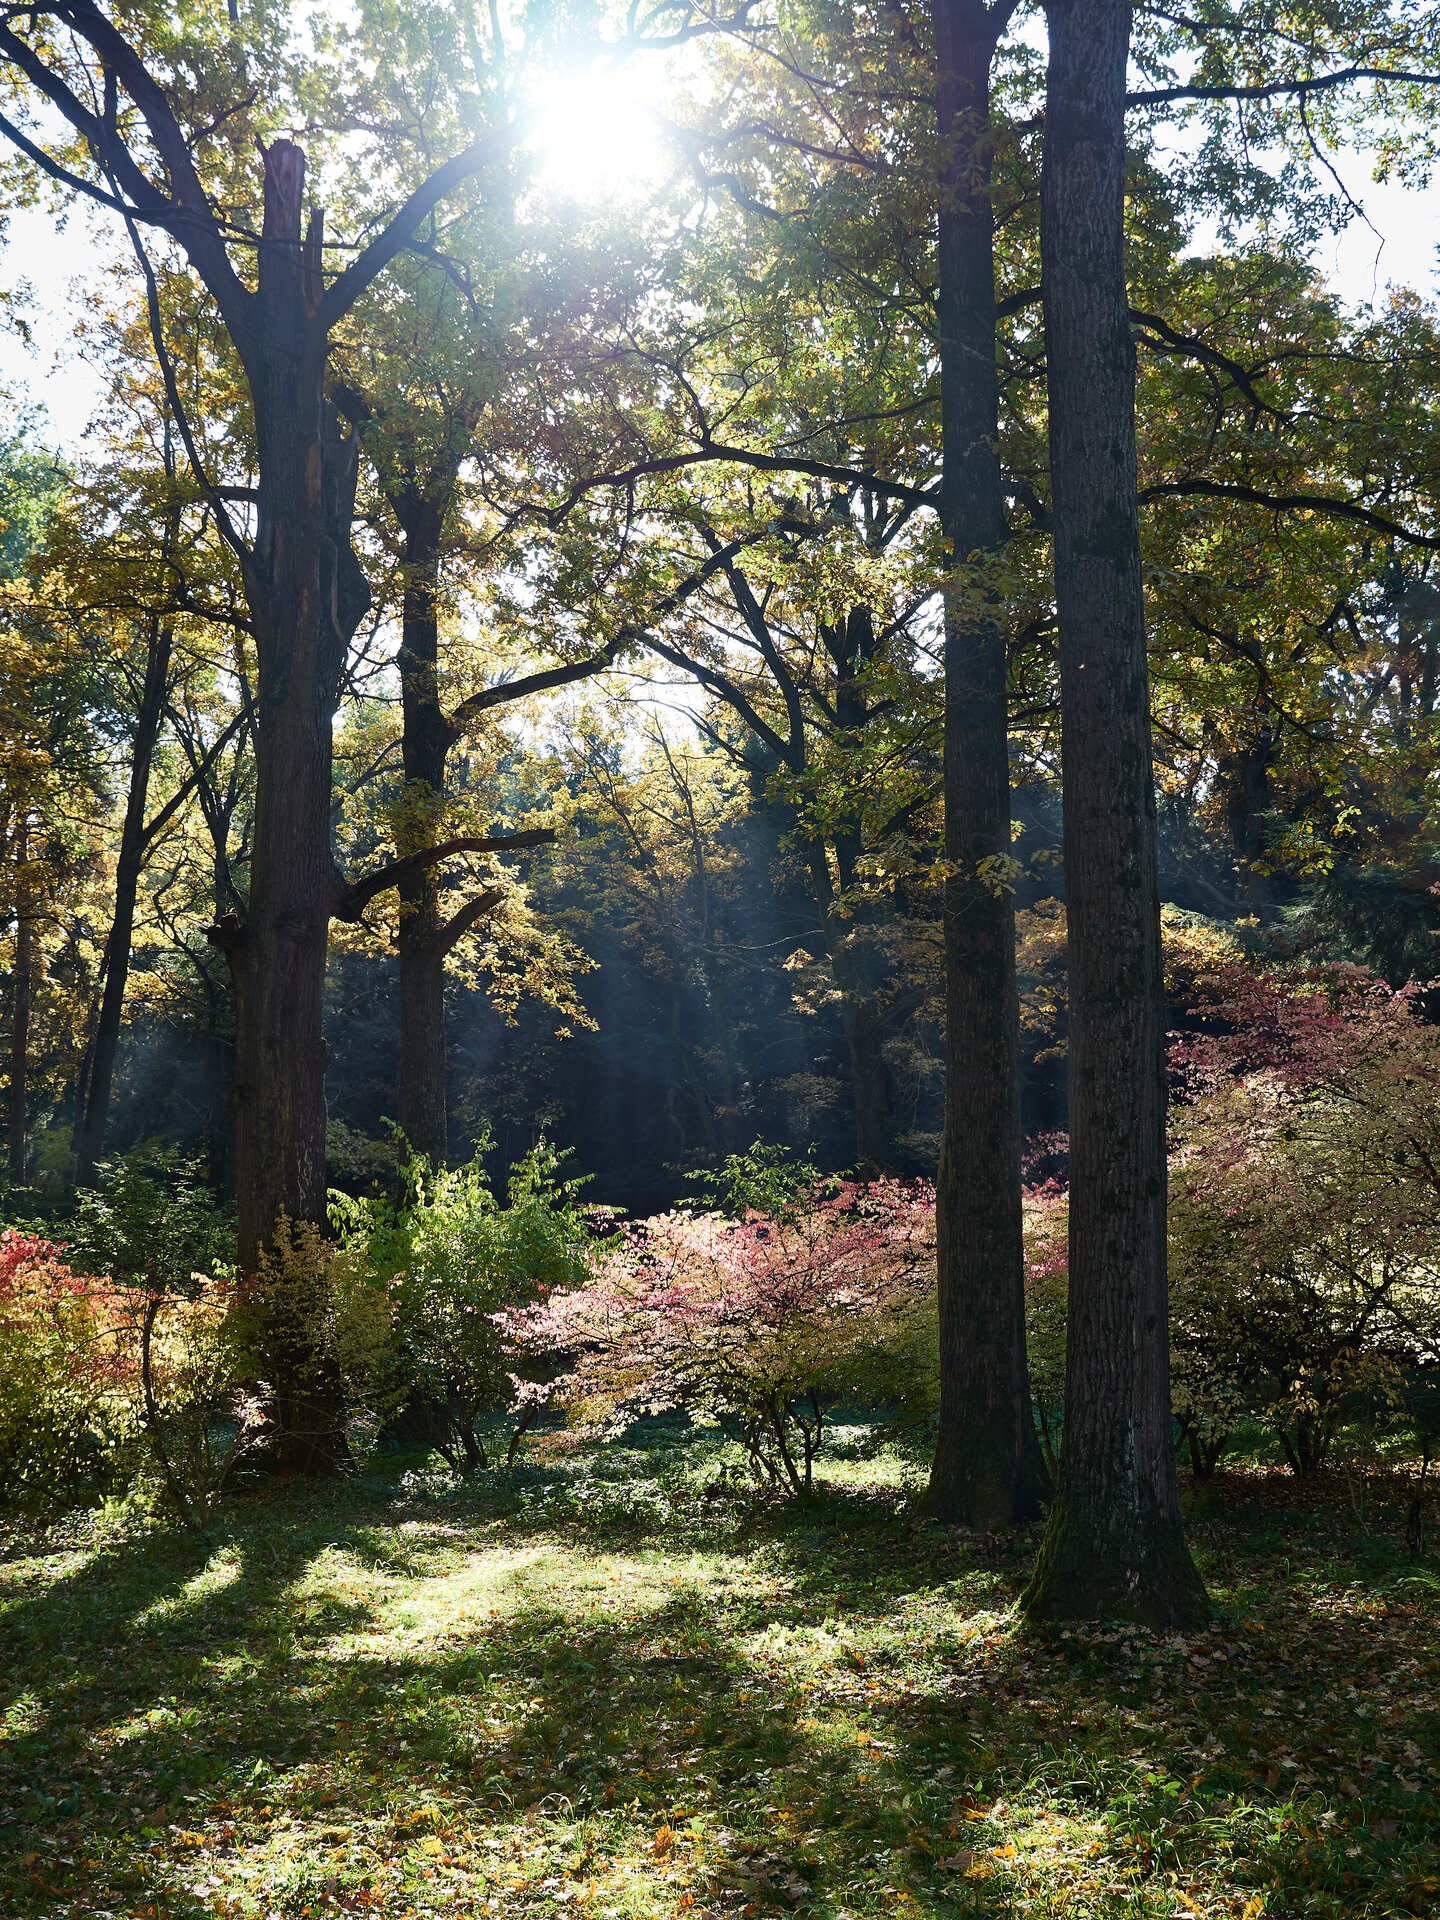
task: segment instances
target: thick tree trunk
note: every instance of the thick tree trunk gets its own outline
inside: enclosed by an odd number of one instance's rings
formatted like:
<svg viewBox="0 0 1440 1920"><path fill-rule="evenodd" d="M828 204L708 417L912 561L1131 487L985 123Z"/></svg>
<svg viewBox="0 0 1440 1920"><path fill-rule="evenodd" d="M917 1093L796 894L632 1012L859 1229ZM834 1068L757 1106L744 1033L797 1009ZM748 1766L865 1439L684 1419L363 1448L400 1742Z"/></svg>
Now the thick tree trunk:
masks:
<svg viewBox="0 0 1440 1920"><path fill-rule="evenodd" d="M1206 1616L1207 1600L1185 1543L1178 1510L1169 1381L1166 1265L1165 1006L1161 961L1154 788L1137 499L1133 348L1124 267L1125 91L1130 25L1129 0L1049 0L1050 56L1041 228L1049 391L1056 593L1061 655L1064 833L1069 952L1070 1266L1065 1424L1057 1496L1024 1606L1036 1618L1122 1616L1162 1628L1194 1624Z"/></svg>
<svg viewBox="0 0 1440 1920"><path fill-rule="evenodd" d="M326 1199L326 1123L323 1009L329 922L341 891L331 846L332 730L346 650L369 599L350 541L358 454L324 395L326 342L309 321L318 284L318 260L301 257L300 218L305 163L298 148L279 140L267 151L264 237L259 252L259 305L255 331L243 342L256 425L259 477L256 538L244 581L256 642L255 808L250 891L242 926L233 916L214 930L230 961L236 996L234 1115L240 1264L254 1272L282 1223L324 1225ZM274 1300L267 1355L275 1397L273 1463L283 1469L326 1470L346 1457L338 1385L304 1321L304 1288L295 1286Z"/></svg>
<svg viewBox="0 0 1440 1920"><path fill-rule="evenodd" d="M931 1506L943 1518L992 1529L1034 1517L1046 1496L1048 1480L1032 1414L1025 1345L1017 999L1011 891L1006 627L997 589L986 576L1007 535L999 463L989 73L1002 16L974 0L935 0L939 122L943 148L939 226L939 318L943 450L942 519L954 569L945 596L946 635L944 769L948 878L944 898L947 1076L937 1203L941 1379L940 1429L930 1485Z"/></svg>
<svg viewBox="0 0 1440 1920"><path fill-rule="evenodd" d="M131 773L116 870L114 911L105 951L104 988L89 1060L89 1070L76 1136L76 1183L82 1186L91 1184L103 1143L126 992L139 882L144 860L144 834L151 768L165 700L174 630L157 618L152 625L142 692L132 743Z"/></svg>
<svg viewBox="0 0 1440 1920"><path fill-rule="evenodd" d="M29 825L22 815L16 834L16 939L13 984L8 1110L8 1152L10 1180L23 1185L28 1174L28 1081L29 1031L33 997L34 949L29 877Z"/></svg>

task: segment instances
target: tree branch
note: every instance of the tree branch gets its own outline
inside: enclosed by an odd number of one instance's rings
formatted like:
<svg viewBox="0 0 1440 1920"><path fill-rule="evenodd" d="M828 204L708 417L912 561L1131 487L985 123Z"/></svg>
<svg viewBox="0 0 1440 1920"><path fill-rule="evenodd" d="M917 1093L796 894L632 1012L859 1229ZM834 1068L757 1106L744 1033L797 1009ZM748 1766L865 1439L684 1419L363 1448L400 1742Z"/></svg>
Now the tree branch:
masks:
<svg viewBox="0 0 1440 1920"><path fill-rule="evenodd" d="M147 311L150 332L168 403L197 481L209 500L222 536L235 554L244 573L248 573L250 561L249 549L241 537L202 461L190 424L163 331L163 318L157 281L152 264L141 240L134 216L127 209L122 216L145 282Z"/></svg>
<svg viewBox="0 0 1440 1920"><path fill-rule="evenodd" d="M0 31L0 50L87 140L100 163L132 199L136 215L171 229L219 306L228 328L238 340L247 335L253 298L234 269L220 235L217 217L200 181L183 132L160 85L152 78L139 54L91 0L62 0L61 4L34 9L70 26L93 50L106 70L135 102L170 180L169 194L151 182L110 124L88 111L63 81L22 41L6 28Z"/></svg>
<svg viewBox="0 0 1440 1920"><path fill-rule="evenodd" d="M358 921L372 899L409 877L460 853L490 853L516 850L553 842L557 831L551 826L523 830L517 833L488 836L458 836L395 860L348 884L337 874L338 889L331 917L348 922Z"/></svg>
<svg viewBox="0 0 1440 1920"><path fill-rule="evenodd" d="M465 904L439 929L431 948L432 956L437 960L443 960L473 926L495 909L504 899L503 890L490 888Z"/></svg>
<svg viewBox="0 0 1440 1920"><path fill-rule="evenodd" d="M1322 75L1241 86L1182 86L1133 92L1126 95L1126 107L1158 106L1179 101L1257 101L1280 97L1303 97L1359 81L1386 81L1408 85L1440 85L1440 74L1358 66L1353 66Z"/></svg>
<svg viewBox="0 0 1440 1920"><path fill-rule="evenodd" d="M148 847L174 816L189 795L205 778L223 750L244 727L248 717L243 710L238 712L199 761L194 763L190 774L171 798L142 829L141 841L143 847Z"/></svg>
<svg viewBox="0 0 1440 1920"><path fill-rule="evenodd" d="M1257 370L1244 367L1218 350L1193 337L1180 333L1163 318L1133 307L1129 309L1131 321L1155 335L1159 346L1188 356L1227 374L1257 411L1285 418L1282 410L1261 398L1254 385Z"/></svg>
<svg viewBox="0 0 1440 1920"><path fill-rule="evenodd" d="M1278 511L1308 511L1326 514L1367 526L1406 544L1430 551L1440 551L1440 536L1421 533L1347 498L1302 493L1269 494L1257 488L1241 484L1195 479L1157 483L1142 490L1139 497L1144 504L1166 496L1195 496L1230 499Z"/></svg>
<svg viewBox="0 0 1440 1920"><path fill-rule="evenodd" d="M534 694L574 683L593 676L613 664L622 642L618 638L600 655L578 662L546 669L483 689L462 701L446 719L455 738L467 733L483 713Z"/></svg>
<svg viewBox="0 0 1440 1920"><path fill-rule="evenodd" d="M508 154L529 132L529 120L519 117L504 128L479 139L438 168L410 194L380 232L334 280L319 301L315 317L322 333L328 334L348 312L358 298L406 244L415 228L451 191L465 179Z"/></svg>
<svg viewBox="0 0 1440 1920"><path fill-rule="evenodd" d="M643 478L665 476L700 464L729 462L761 471L826 479L847 487L864 487L881 496L899 500L912 507L938 507L938 492L881 479L867 471L809 459L796 455L772 455L713 441L706 434L698 448L688 452L641 461L623 469L591 475L575 482L559 506L535 509L548 524L557 526L586 495L606 486L623 487Z"/></svg>

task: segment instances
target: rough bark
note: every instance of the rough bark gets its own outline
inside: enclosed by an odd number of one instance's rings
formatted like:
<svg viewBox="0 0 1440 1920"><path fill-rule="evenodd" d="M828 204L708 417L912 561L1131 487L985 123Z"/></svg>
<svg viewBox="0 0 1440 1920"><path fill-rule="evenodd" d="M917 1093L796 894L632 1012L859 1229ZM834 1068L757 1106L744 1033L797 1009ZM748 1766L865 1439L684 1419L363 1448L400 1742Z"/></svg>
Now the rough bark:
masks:
<svg viewBox="0 0 1440 1920"><path fill-rule="evenodd" d="M278 141L267 151L257 307L244 352L254 408L259 474L256 534L244 581L256 640L255 806L250 889L244 925L225 942L236 989L235 1145L241 1265L253 1270L279 1219L324 1222L325 1134L323 995L330 915L338 886L329 837L333 766L332 729L347 646L368 604L368 592L349 543L357 458L324 394L326 336L312 322L313 293L300 231L305 157L290 142Z"/></svg>
<svg viewBox="0 0 1440 1920"><path fill-rule="evenodd" d="M16 880L16 938L12 993L12 1016L8 1102L8 1155L10 1180L23 1185L28 1173L28 1082L29 1030L32 1007L34 963L33 923L28 872L29 852L28 823L22 815L15 838Z"/></svg>
<svg viewBox="0 0 1440 1920"><path fill-rule="evenodd" d="M1060 639L1064 829L1068 919L1070 1164L1069 1303L1065 1425L1057 1491L1040 1556L1022 1604L1033 1618L1122 1616L1165 1629L1203 1619L1208 1604L1184 1540L1178 1509L1168 1366L1164 1032L1155 808L1137 499L1133 345L1128 316L1124 262L1125 86L1130 26L1129 0L1050 0L1050 59L1041 226L1049 391L1056 597Z"/></svg>
<svg viewBox="0 0 1440 1920"><path fill-rule="evenodd" d="M258 456L256 538L244 564L245 590L256 641L255 799L250 890L242 923L232 916L214 931L231 964L236 1006L235 1077L232 1098L240 1264L254 1272L283 1222L324 1224L326 1193L326 1125L323 1005L329 922L340 885L331 850L332 732L346 650L370 597L350 544L358 452L323 394L327 337L313 317L318 293L318 229L308 247L300 238L305 156L286 140L266 151L265 200L256 301L240 342L252 396ZM267 1334L275 1399L273 1465L286 1470L327 1470L345 1458L338 1384L278 1294Z"/></svg>
<svg viewBox="0 0 1440 1920"><path fill-rule="evenodd" d="M931 1507L943 1518L992 1529L1032 1518L1045 1499L1049 1484L1032 1415L1025 1345L1017 1002L1010 855L1006 624L992 569L1007 534L999 459L989 77L995 46L1012 8L962 0L934 0L938 110L942 152L939 221L939 336L942 406L942 523L953 562L946 592L944 779L948 865L944 904L947 1072L937 1206L941 1379L940 1427L930 1484Z"/></svg>
<svg viewBox="0 0 1440 1920"><path fill-rule="evenodd" d="M173 627L157 617L151 623L145 673L131 746L131 771L116 867L114 909L105 949L103 993L89 1058L83 1102L76 1133L76 1184L90 1185L103 1144L127 985L138 890L146 846L145 821L153 756L163 713L173 642Z"/></svg>

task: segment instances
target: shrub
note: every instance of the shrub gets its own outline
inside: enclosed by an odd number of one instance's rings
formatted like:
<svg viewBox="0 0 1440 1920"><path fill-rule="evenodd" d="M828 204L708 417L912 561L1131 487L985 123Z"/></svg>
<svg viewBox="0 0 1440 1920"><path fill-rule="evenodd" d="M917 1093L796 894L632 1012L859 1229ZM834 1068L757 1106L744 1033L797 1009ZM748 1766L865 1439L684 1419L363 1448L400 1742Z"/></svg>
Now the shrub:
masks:
<svg viewBox="0 0 1440 1920"><path fill-rule="evenodd" d="M1440 1032L1417 1019L1413 995L1392 991L1354 967L1263 976L1229 963L1209 978L1199 1014L1205 1027L1177 1041L1171 1056L1182 1096L1172 1110L1169 1223L1172 1395L1178 1434L1198 1478L1214 1472L1238 1419L1250 1412L1268 1421L1293 1472L1309 1473L1327 1461L1343 1423L1405 1411L1421 1434L1426 1371L1440 1363ZM1052 1463L1056 1449L1052 1405L1064 1396L1064 1190L1051 1181L1027 1194L1027 1315L1038 1420Z"/></svg>
<svg viewBox="0 0 1440 1920"><path fill-rule="evenodd" d="M245 1291L233 1266L234 1221L230 1211L205 1181L199 1164L176 1150L147 1146L99 1166L96 1185L78 1192L70 1228L72 1249L94 1269L107 1275L109 1323L116 1378L168 1501L185 1520L195 1522L209 1512L235 1464L258 1445L264 1427L261 1399L244 1385L253 1357L246 1340Z"/></svg>
<svg viewBox="0 0 1440 1920"><path fill-rule="evenodd" d="M1405 1374L1440 1355L1440 1033L1417 1020L1411 995L1391 991L1351 967L1264 978L1232 967L1219 977L1205 1010L1221 1029L1187 1040L1176 1052L1190 1100L1176 1109L1170 1218L1173 1343L1182 1416L1214 1438L1244 1404L1270 1421L1291 1470L1305 1474L1324 1463L1346 1418L1397 1406Z"/></svg>
<svg viewBox="0 0 1440 1920"><path fill-rule="evenodd" d="M138 1430L132 1377L128 1372L124 1303L107 1284L71 1271L60 1245L36 1236L7 1230L0 1234L0 1502L31 1511L98 1498L117 1489L133 1470Z"/></svg>
<svg viewBox="0 0 1440 1920"><path fill-rule="evenodd" d="M1178 1116L1170 1220L1173 1348L1178 1376L1187 1383L1191 1427L1216 1433L1245 1404L1270 1422L1291 1470L1304 1475L1325 1464L1342 1422L1370 1401L1388 1397L1412 1349L1412 1327L1434 1318L1437 1278L1429 1228L1408 1207L1405 1183L1355 1125L1348 1104L1264 1074L1212 1093Z"/></svg>
<svg viewBox="0 0 1440 1920"><path fill-rule="evenodd" d="M504 1315L541 1299L554 1290L584 1287L603 1244L601 1216L579 1204L579 1183L560 1178L561 1157L543 1142L512 1169L505 1206L498 1202L479 1159L459 1171L435 1170L422 1161L411 1161L401 1201L333 1199L342 1235L342 1259L350 1271L386 1288L393 1318L390 1347L395 1403L407 1401L411 1424L458 1471L468 1474L491 1464L481 1434L486 1421L510 1409L518 1418L507 1455L547 1398L543 1380L522 1377L536 1356L517 1347Z"/></svg>
<svg viewBox="0 0 1440 1920"><path fill-rule="evenodd" d="M229 1274L216 1278L197 1276L195 1291L187 1296L131 1292L126 1299L121 1349L126 1358L125 1374L138 1401L137 1416L166 1497L183 1520L194 1525L211 1513L234 1469L262 1446L268 1429L265 1398L246 1382L247 1349L240 1335L243 1322L239 1308L243 1289Z"/></svg>
<svg viewBox="0 0 1440 1920"><path fill-rule="evenodd" d="M221 1277L233 1270L235 1228L232 1214L207 1184L197 1163L173 1149L145 1148L99 1165L96 1185L78 1191L68 1228L70 1248L92 1272L106 1274L116 1287L135 1287L149 1294L192 1294L200 1276Z"/></svg>
<svg viewBox="0 0 1440 1920"><path fill-rule="evenodd" d="M573 1355L572 1370L559 1387L574 1419L595 1432L616 1432L642 1417L674 1409L713 1422L743 1447L758 1481L799 1494L808 1492L829 1416L843 1397L883 1404L912 1385L917 1352L933 1335L934 1246L933 1189L881 1180L868 1186L784 1178L776 1161L760 1167L749 1155L731 1166L728 1192L741 1204L761 1187L776 1208L768 1214L746 1207L739 1220L719 1213L672 1212L628 1227L590 1286L558 1295L510 1323L531 1352Z"/></svg>
<svg viewBox="0 0 1440 1920"><path fill-rule="evenodd" d="M402 1396L393 1350L395 1311L388 1287L348 1250L332 1244L315 1224L282 1216L254 1274L241 1276L234 1287L224 1328L237 1384L243 1381L255 1418L254 1449L300 1465L343 1459L352 1441L368 1436Z"/></svg>

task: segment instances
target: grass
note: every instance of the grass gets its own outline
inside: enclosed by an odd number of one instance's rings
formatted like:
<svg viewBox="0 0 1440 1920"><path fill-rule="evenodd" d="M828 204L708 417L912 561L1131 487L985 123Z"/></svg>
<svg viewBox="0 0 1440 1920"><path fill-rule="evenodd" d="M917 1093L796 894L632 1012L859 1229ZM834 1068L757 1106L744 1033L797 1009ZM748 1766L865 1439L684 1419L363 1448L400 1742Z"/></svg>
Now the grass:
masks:
<svg viewBox="0 0 1440 1920"><path fill-rule="evenodd" d="M558 1915L570 1920L704 1920L704 1916L1247 1916L1431 1916L1440 1911L1440 1569L1405 1554L1398 1506L1344 1484L1305 1490L1275 1474L1230 1475L1191 1513L1191 1535L1220 1614L1210 1631L1183 1639L1106 1629L1037 1637L1011 1613L1036 1538L986 1539L929 1523L918 1508L916 1474L898 1457L853 1444L807 1509L758 1505L729 1481L716 1445L658 1434L645 1447L539 1460L468 1490L407 1462L330 1488L277 1487L236 1502L207 1538L114 1515L10 1540L0 1570L0 1906L7 1920L80 1916Z"/></svg>

